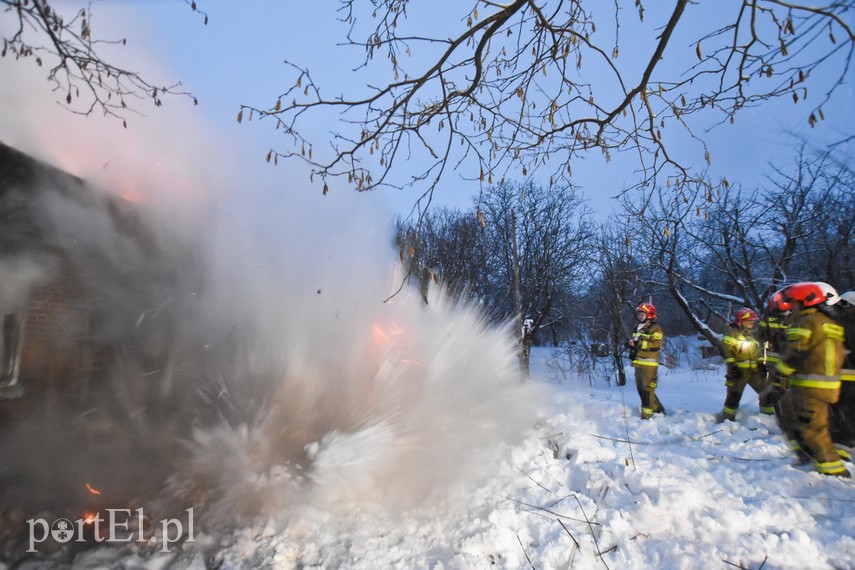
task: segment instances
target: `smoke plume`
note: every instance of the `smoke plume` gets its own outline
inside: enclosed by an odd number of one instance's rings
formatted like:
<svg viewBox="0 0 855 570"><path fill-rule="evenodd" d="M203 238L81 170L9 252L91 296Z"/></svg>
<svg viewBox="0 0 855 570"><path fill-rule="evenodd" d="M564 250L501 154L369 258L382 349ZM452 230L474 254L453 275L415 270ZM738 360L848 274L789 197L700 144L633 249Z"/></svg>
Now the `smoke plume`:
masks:
<svg viewBox="0 0 855 570"><path fill-rule="evenodd" d="M79 186L42 176L23 189L39 247L23 247L0 261L0 267L21 277L3 282L2 301L6 308L23 301L27 288L57 277L67 262L86 293L87 343L109 349L88 386L44 385L33 406L5 425L0 441L3 489L1 512L31 515L46 510L70 518L90 503L105 508L199 508L203 524L230 525L259 516L282 516L304 504L335 510L368 503L394 510L407 510L462 479L490 470L486 465L499 442L512 440L531 423L533 388L520 382L510 330L489 324L476 307L453 302L436 286L427 303L406 285L398 267L390 215L373 196L341 194L322 197L293 181L255 172L229 147L218 148L209 135L182 134L183 144L164 144L166 129L115 130L101 121L48 113L63 137L36 136L45 123L21 136L20 116L1 125L0 138L88 182ZM74 141L66 140L65 122L73 123ZM167 113L158 119L169 125L179 120Z"/></svg>

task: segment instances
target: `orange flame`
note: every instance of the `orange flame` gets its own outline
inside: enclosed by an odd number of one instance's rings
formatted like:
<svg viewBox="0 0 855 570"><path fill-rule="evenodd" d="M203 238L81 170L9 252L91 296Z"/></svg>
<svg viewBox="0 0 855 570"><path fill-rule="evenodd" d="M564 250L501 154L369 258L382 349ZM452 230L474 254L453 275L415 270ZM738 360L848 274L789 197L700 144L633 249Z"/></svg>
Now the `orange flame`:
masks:
<svg viewBox="0 0 855 570"><path fill-rule="evenodd" d="M97 520L98 514L94 512L85 512L83 515L83 520L84 524L91 524Z"/></svg>
<svg viewBox="0 0 855 570"><path fill-rule="evenodd" d="M374 325L373 330L373 335L374 339L377 344L381 344L388 340L388 337L383 330L379 325Z"/></svg>
<svg viewBox="0 0 855 570"><path fill-rule="evenodd" d="M398 339L393 345L394 337L400 337L405 334L405 330L395 322L390 322L386 323L380 323L373 325L372 334L374 341L377 346L384 346L388 345L395 346L406 347L406 345Z"/></svg>
<svg viewBox="0 0 855 570"><path fill-rule="evenodd" d="M91 494L96 495L101 495L101 491L98 490L94 488L88 483L86 483L86 487Z"/></svg>

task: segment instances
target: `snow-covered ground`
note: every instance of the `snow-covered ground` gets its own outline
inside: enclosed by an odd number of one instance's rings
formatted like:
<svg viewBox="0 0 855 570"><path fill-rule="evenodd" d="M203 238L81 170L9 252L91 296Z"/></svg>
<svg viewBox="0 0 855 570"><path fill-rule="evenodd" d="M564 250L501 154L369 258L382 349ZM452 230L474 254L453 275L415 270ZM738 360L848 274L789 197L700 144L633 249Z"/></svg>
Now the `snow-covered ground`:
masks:
<svg viewBox="0 0 855 570"><path fill-rule="evenodd" d="M544 401L519 445L499 444L494 459L480 463L480 478L443 486L420 506L396 513L351 499L327 508L306 504L237 530L203 533L169 553L133 552L103 546L76 556L75 567L166 568L590 568L855 568L855 494L852 480L825 477L794 464L772 416L760 415L756 395L748 388L736 423L715 424L713 418L724 400L723 370L720 365L699 366L699 359L684 355L675 359L673 368L661 368L659 393L669 415L642 422L638 416L638 398L631 375L626 387L610 384L601 371L582 370L569 364L566 354L538 348L533 353L533 382L543 389Z"/></svg>

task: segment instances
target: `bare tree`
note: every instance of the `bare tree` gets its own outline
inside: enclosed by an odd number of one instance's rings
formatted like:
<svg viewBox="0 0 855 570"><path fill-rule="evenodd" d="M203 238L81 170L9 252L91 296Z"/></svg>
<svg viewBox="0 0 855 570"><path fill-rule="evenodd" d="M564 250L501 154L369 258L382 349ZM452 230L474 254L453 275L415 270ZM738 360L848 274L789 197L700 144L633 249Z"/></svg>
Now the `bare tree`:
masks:
<svg viewBox="0 0 855 570"><path fill-rule="evenodd" d="M682 198L666 188L659 188L651 195L625 201L625 206L635 221L631 233L652 247L647 254L648 263L655 271L650 278L653 283L667 289L697 331L715 345L719 344L714 325L727 322L736 308L744 306L760 311L769 295L784 283L802 280L824 280L840 288L852 287L853 226L852 211L855 195L853 173L844 162L827 153L808 153L802 146L790 168L775 166L766 188L750 192L722 185L701 200L698 193L686 193Z"/></svg>
<svg viewBox="0 0 855 570"><path fill-rule="evenodd" d="M822 279L842 287L855 285L852 279L852 264L846 264L847 256L852 256L852 211L855 198L855 176L847 162L831 152L811 152L803 142L798 148L790 168L773 165L768 188L764 194L761 208L766 214L760 229L760 244L774 265L773 280L774 284L801 279Z"/></svg>
<svg viewBox="0 0 855 570"><path fill-rule="evenodd" d="M109 58L102 57L100 49L110 45L125 45L126 39L102 39L93 34L93 14L92 3L80 3L87 7L70 10L66 4L48 0L0 0L4 25L2 35L2 57L10 56L16 59L31 59L37 66L47 68L47 78L63 104L74 113L88 115L99 109L103 114L123 119L125 125L128 111L133 109L137 101L148 99L156 106L161 106L164 96L177 95L190 97L196 105L197 101L192 94L182 89L180 82L169 85L156 84L134 71L124 68ZM194 11L199 11L194 0L182 0ZM202 16L207 25L207 14L199 12Z"/></svg>
<svg viewBox="0 0 855 570"><path fill-rule="evenodd" d="M848 170L846 183L840 185L840 191L831 196L824 205L826 214L820 227L819 245L816 249L816 254L807 256L807 260L815 263L808 271L811 275L817 275L819 279L832 283L842 292L855 289L855 179L851 170Z"/></svg>
<svg viewBox="0 0 855 570"><path fill-rule="evenodd" d="M562 297L573 294L573 289L582 290L586 281L582 276L592 260L594 228L590 221L590 212L573 187L554 190L532 184L523 185L507 183L487 189L481 204L483 222L494 252L494 264L490 272L494 280L494 311L507 317L515 315L520 333L521 363L524 373L528 368L527 355L538 331L554 329L559 317L553 309L562 305ZM531 327L522 327L524 318L531 319Z"/></svg>
<svg viewBox="0 0 855 570"><path fill-rule="evenodd" d="M267 160L294 159L306 161L327 192L330 179L342 179L360 191L385 186L419 185L428 203L438 181L452 168L486 186L543 169L553 183L568 182L573 160L593 150L610 158L616 151L637 151L642 182L697 188L703 177L676 149L689 137L697 140L707 161L711 159L703 141L694 134L700 121L730 122L741 109L786 96L803 103L810 87L822 92L800 111L812 127L825 117L823 106L848 75L855 37L849 21L853 0L817 6L780 0L747 0L710 9L689 31L684 23L700 3L678 0L648 9L638 0L630 14L616 1L611 12L602 4L583 0L512 0L505 4L476 0L430 14L430 24L409 13L419 8L408 0L341 0L341 19L349 28L345 44L366 53L360 69L373 83L360 89L359 82L349 81L348 91L330 97L308 69L290 61L295 79L270 105L243 105L238 117L270 119L288 138L285 149L269 149ZM323 110L339 111L341 118L329 152L307 133ZM680 127L673 136L663 136L666 124ZM425 158L424 167L414 172L412 158ZM628 25L641 26L642 33L623 33Z"/></svg>
<svg viewBox="0 0 855 570"><path fill-rule="evenodd" d="M722 187L714 194L712 202L704 212L704 216L688 220L686 230L696 247L689 250L695 275L687 276L710 298L714 298L727 308L717 311L720 317L727 320L732 305L752 307L758 311L765 299L774 288L774 277L770 278L770 265L767 253L759 246L757 227L765 222L766 212L758 200L757 193L734 188Z"/></svg>
<svg viewBox="0 0 855 570"><path fill-rule="evenodd" d="M463 212L446 208L438 208L430 211L415 224L400 219L397 224L396 241L407 275L417 280L423 299L427 303L429 286L441 283L452 296L459 299L465 298L480 302L487 298L489 286L488 269L490 262L490 245L483 227L473 212Z"/></svg>
<svg viewBox="0 0 855 570"><path fill-rule="evenodd" d="M709 323L710 313L715 313L715 307L708 302L709 297L739 303L737 296L706 289L696 278L698 268L697 261L702 255L697 233L690 230L693 219L703 219L701 204L705 207L715 193L688 192L678 195L663 187L658 187L656 191L634 203L628 200L623 203L630 214L637 241L645 244L646 262L654 271L645 275L652 287L667 291L694 328L715 346L720 346L720 339ZM701 309L706 309L707 315L703 315Z"/></svg>
<svg viewBox="0 0 855 570"><path fill-rule="evenodd" d="M526 356L539 331L548 331L557 341L558 328L570 324L562 308L569 306L568 298L578 298L587 285L586 271L592 260L595 232L588 209L573 187L556 191L532 184L507 183L489 188L471 210L463 212L439 209L428 212L417 221L399 221L396 239L411 276L418 277L424 293L432 281L440 282L457 294L477 301L494 320L501 322L514 321L519 332L521 367L525 373L528 364ZM523 318L531 318L531 328L523 327Z"/></svg>
<svg viewBox="0 0 855 570"><path fill-rule="evenodd" d="M626 378L623 363L623 358L626 351L625 342L632 335L626 324L628 318L633 316L635 307L640 295L641 268L634 252L633 239L629 232L629 226L613 216L599 228L598 255L595 263L598 273L585 300L591 316L591 332L592 340L604 343L612 359L612 364L618 375L618 385L626 385Z"/></svg>

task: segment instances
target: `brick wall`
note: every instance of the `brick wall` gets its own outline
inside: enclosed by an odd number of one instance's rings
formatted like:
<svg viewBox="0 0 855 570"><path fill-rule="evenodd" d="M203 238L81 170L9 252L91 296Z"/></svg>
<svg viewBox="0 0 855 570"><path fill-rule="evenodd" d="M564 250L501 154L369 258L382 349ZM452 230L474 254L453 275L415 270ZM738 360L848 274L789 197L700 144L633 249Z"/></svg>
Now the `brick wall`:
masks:
<svg viewBox="0 0 855 570"><path fill-rule="evenodd" d="M22 330L21 364L19 376L28 397L40 398L44 396L53 397L57 392L72 393L84 387L91 369L87 339L89 328L89 313L78 283L69 270L65 270L51 282L34 288L31 292L24 319Z"/></svg>

